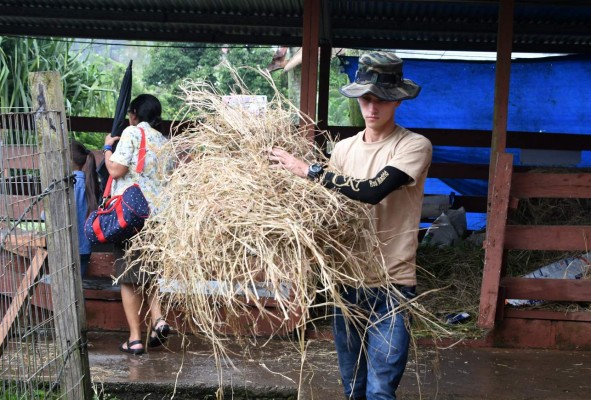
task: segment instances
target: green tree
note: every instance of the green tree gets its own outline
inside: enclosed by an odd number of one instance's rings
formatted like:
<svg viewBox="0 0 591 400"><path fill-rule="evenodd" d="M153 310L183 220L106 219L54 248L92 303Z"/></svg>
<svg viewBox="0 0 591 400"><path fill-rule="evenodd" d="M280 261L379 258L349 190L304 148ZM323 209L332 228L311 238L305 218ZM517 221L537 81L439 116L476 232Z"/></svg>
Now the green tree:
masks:
<svg viewBox="0 0 591 400"><path fill-rule="evenodd" d="M230 48L223 60L230 66L237 69L237 72L244 83L250 94L261 95L265 95L271 99L275 94L274 90L270 85L267 79L258 72L256 68L264 69L271 61L275 50L267 47L247 47L243 48ZM228 68L225 68L223 63L218 66L214 72L218 89L225 94L235 93L240 94L240 88L236 83ZM283 95L287 95L287 78L286 74L274 74L272 77L277 87Z"/></svg>
<svg viewBox="0 0 591 400"><path fill-rule="evenodd" d="M212 74L213 68L220 61L212 58L214 54L208 49L203 46L187 44L170 44L163 47L154 47L149 50L150 57L150 62L145 66L142 79L150 92L157 96L162 103L163 107L163 115L166 120L174 116L172 110L178 110L182 108L184 101L181 96L180 86L183 80L191 74L195 70L199 69L204 76Z"/></svg>
<svg viewBox="0 0 591 400"><path fill-rule="evenodd" d="M348 83L348 77L342 70L340 62L338 58L334 57L331 61L331 66L329 92L329 124L337 126L348 126L350 123L350 115L351 111L350 106L349 99L342 95L338 90L341 87Z"/></svg>
<svg viewBox="0 0 591 400"><path fill-rule="evenodd" d="M249 46L234 48L207 47L199 44L171 44L166 47L154 47L150 52L150 64L146 66L144 70L143 81L159 98L163 103L165 119L174 117L173 110L178 110L182 108L184 103L183 95L180 89L185 79L189 79L197 81L207 81L223 94L239 93L238 87L232 74L227 67L228 65L237 71L244 84L250 93L271 96L273 92L269 84L260 74L254 70L258 67L264 69L271 60L275 49L267 47L253 47ZM272 76L280 90L286 90L287 82L287 76L277 74Z"/></svg>

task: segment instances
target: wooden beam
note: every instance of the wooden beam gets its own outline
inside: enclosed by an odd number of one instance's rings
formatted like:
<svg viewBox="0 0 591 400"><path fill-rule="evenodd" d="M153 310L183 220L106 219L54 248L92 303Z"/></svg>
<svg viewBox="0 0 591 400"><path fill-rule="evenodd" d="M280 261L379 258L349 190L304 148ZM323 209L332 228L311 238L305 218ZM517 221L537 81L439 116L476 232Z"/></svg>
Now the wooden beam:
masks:
<svg viewBox="0 0 591 400"><path fill-rule="evenodd" d="M304 0L304 7L303 35L302 48L302 69L300 101L300 109L311 121L302 121L301 124L307 126L307 136L312 141L314 137L314 124L316 117L316 99L317 93L318 59L319 27L321 1L316 0Z"/></svg>
<svg viewBox="0 0 591 400"><path fill-rule="evenodd" d="M487 222L486 238L484 243L485 253L483 276L480 299L480 308L478 325L484 328L489 329L494 327L499 291L499 286L503 262L505 227L507 217L512 171L513 158L511 154L505 153L497 153L496 173L493 179L491 193L489 200L490 215L494 215L494 219L489 218Z"/></svg>
<svg viewBox="0 0 591 400"><path fill-rule="evenodd" d="M0 194L0 199L5 206L7 207L1 211L6 214L1 215L14 220L18 219L31 204L31 197L29 196L8 195ZM36 221L40 220L41 212L43 208L39 202L38 204L32 207L24 216L24 221Z"/></svg>
<svg viewBox="0 0 591 400"><path fill-rule="evenodd" d="M60 381L68 400L74 400L91 397L92 392L88 356L81 344L86 342L86 320L83 306L76 307L76 304L83 304L83 295L80 274L76 209L70 205L74 204L74 193L68 180L70 168L70 149L65 118L65 107L60 74L54 71L29 73L29 85L33 102L32 107L36 117L37 139L40 155L40 171L42 187L46 188L61 182L62 186L56 186L54 190L43 199L47 237L48 268L52 280L51 287L53 310L53 319L59 348L70 353L69 357L63 360L65 373L61 376Z"/></svg>
<svg viewBox="0 0 591 400"><path fill-rule="evenodd" d="M449 163L432 163L428 172L428 177L435 178L448 178L471 179L481 179L485 180L488 179L489 169L488 164L471 164Z"/></svg>
<svg viewBox="0 0 591 400"><path fill-rule="evenodd" d="M14 233L7 235L2 242L2 246L5 250L24 257L28 257L36 253L33 247L44 247L46 243L44 236L39 236L31 232L26 232L24 233Z"/></svg>
<svg viewBox="0 0 591 400"><path fill-rule="evenodd" d="M317 125L321 130L325 130L328 128L329 106L330 76L330 67L332 55L332 48L328 45L323 45L320 49L320 75L318 81L318 112Z"/></svg>
<svg viewBox="0 0 591 400"><path fill-rule="evenodd" d="M462 207L468 212L485 213L487 210L487 198L484 196L469 196L464 195L460 196L455 196L454 199L453 208L457 208Z"/></svg>
<svg viewBox="0 0 591 400"><path fill-rule="evenodd" d="M85 117L70 117L68 120L68 127L70 131L78 131L102 133L110 133L113 121L113 118ZM163 134L168 135L173 131L173 134L176 134L175 130L180 129L181 133L183 129L182 124L187 124L187 122L182 122L162 121L159 129Z"/></svg>
<svg viewBox="0 0 591 400"><path fill-rule="evenodd" d="M504 238L504 245L506 249L525 250L548 250L571 251L585 251L591 249L591 226L571 226L513 225L507 225Z"/></svg>
<svg viewBox="0 0 591 400"><path fill-rule="evenodd" d="M507 132L507 148L519 148L553 150L569 150L574 151L591 150L591 131L587 134L545 133L538 133L515 131ZM407 128L428 138L434 146L480 147L490 147L492 138L491 131L477 130L449 129L441 129L414 127ZM333 137L338 137L342 139L353 136L364 128L360 127L339 126L329 126L328 129Z"/></svg>
<svg viewBox="0 0 591 400"><path fill-rule="evenodd" d="M490 163L491 167L489 178L489 198L492 186L491 184L495 174L494 170L497 153L501 153L506 150L507 126L509 93L510 79L511 58L513 35L514 5L514 0L501 0L499 11L497 41L497 55L495 75L495 84L494 105Z"/></svg>
<svg viewBox="0 0 591 400"><path fill-rule="evenodd" d="M569 150L574 151L591 150L591 131L587 134L547 133L539 133L515 131L509 131L507 135L507 147L549 150ZM475 147L489 147L491 143L491 131L455 129L441 129L414 127L410 129L427 137L433 145L442 146ZM110 132L112 124L112 118L81 117L69 117L69 130L102 133ZM326 129L330 132L332 137L338 136L342 139L354 135L364 128L345 126L327 126ZM167 133L173 129L177 129L177 124L173 125L171 121L162 121L162 132Z"/></svg>
<svg viewBox="0 0 591 400"><path fill-rule="evenodd" d="M591 302L591 280L581 279L557 279L506 277L502 279L500 284L505 288L507 299L516 299L571 302Z"/></svg>
<svg viewBox="0 0 591 400"><path fill-rule="evenodd" d="M39 154L36 146L21 145L17 146L7 144L1 147L1 152L0 159L2 159L2 169L35 169L39 168L38 158Z"/></svg>
<svg viewBox="0 0 591 400"><path fill-rule="evenodd" d="M492 152L504 152L506 148L507 123L510 79L511 59L513 36L514 10L514 0L501 0L500 5L498 22L499 21L497 37L497 57L495 75L495 95L493 121L493 134L491 148Z"/></svg>
<svg viewBox="0 0 591 400"><path fill-rule="evenodd" d="M548 320L557 321L568 321L587 322L591 322L591 312L587 312L583 311L579 312L564 312L558 311L536 310L523 310L507 307L505 310L505 318L518 319Z"/></svg>
<svg viewBox="0 0 591 400"><path fill-rule="evenodd" d="M513 177L511 191L511 196L518 198L591 198L591 174L587 173L574 174L536 173L515 173Z"/></svg>
<svg viewBox="0 0 591 400"><path fill-rule="evenodd" d="M37 278L47 256L47 251L41 248L37 248L29 266L12 298L10 305L3 318L0 324L0 355L6 343L11 327L18 316L25 301L29 295L29 291L32 287Z"/></svg>
<svg viewBox="0 0 591 400"><path fill-rule="evenodd" d="M14 176L7 178L5 178L3 182L0 182L0 194L3 194L17 196L35 196L41 193L41 186L40 181L37 177L30 175L20 175L18 176Z"/></svg>

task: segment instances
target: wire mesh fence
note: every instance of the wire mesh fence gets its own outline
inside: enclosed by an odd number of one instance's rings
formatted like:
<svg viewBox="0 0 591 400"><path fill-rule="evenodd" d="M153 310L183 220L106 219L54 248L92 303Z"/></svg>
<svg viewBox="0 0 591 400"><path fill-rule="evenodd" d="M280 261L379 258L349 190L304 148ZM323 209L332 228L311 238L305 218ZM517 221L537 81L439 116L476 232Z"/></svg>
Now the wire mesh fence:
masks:
<svg viewBox="0 0 591 400"><path fill-rule="evenodd" d="M83 297L80 279L77 234L68 137L62 112L42 111L34 113L0 113L0 365L0 392L6 395L1 399L89 399L90 378L88 370L88 357L85 346Z"/></svg>

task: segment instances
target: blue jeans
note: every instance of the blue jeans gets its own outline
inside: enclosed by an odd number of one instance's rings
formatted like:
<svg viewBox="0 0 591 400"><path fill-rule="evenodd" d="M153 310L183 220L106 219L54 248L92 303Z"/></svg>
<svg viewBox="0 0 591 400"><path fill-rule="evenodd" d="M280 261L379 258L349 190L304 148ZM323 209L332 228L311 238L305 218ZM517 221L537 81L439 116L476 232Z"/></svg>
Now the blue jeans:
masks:
<svg viewBox="0 0 591 400"><path fill-rule="evenodd" d="M336 306L333 329L334 339L338 357L339 367L347 399L364 398L368 400L396 399L395 393L404 372L408 357L410 334L407 328L406 312L398 312L393 316L382 319L382 317L389 314L391 309L399 304L398 297L381 288L359 289L344 287L341 291L341 295L346 304L351 304L348 308L363 312L369 321L361 321L362 326L356 325L343 316L342 310ZM415 296L415 287L398 287L399 291L409 299Z"/></svg>

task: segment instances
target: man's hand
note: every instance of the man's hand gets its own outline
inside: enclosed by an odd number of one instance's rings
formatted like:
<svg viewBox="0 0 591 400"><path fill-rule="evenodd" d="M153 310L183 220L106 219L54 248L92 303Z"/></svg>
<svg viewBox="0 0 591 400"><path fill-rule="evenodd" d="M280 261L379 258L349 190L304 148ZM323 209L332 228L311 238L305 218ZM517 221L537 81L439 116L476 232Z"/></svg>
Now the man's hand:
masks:
<svg viewBox="0 0 591 400"><path fill-rule="evenodd" d="M277 169L285 169L300 177L305 178L307 177L309 166L306 162L295 157L286 151L279 148L272 148L269 156L269 160L276 163L270 166L270 168Z"/></svg>

